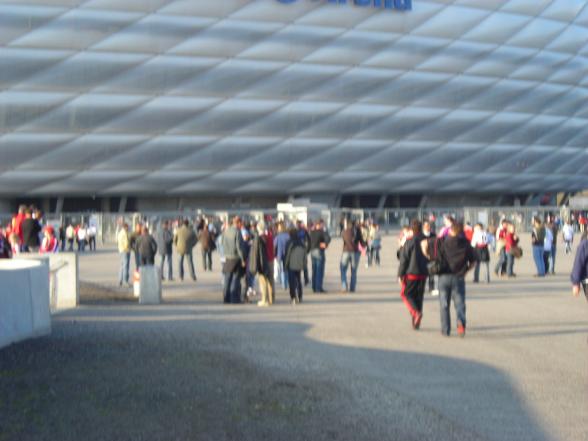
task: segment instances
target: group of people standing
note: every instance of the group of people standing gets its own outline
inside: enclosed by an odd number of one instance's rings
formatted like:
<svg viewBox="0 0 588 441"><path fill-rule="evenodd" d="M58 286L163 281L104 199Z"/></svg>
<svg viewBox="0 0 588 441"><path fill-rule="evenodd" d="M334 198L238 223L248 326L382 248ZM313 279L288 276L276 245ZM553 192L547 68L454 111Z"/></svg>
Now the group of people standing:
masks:
<svg viewBox="0 0 588 441"><path fill-rule="evenodd" d="M178 264L179 279L183 281L185 276L184 263L186 261L192 281L197 280L193 256L193 250L197 243L201 243L202 259L205 270L212 271L212 253L216 246L216 226L205 219L201 219L195 228L191 225L189 219L177 220L174 226L169 220L164 220L153 235L147 223L137 222L132 231L129 231L129 224L125 222L121 224L117 233L117 245L120 257L119 286L129 284L131 253L134 257L135 271L143 265L155 265L155 258L159 253L160 259L160 268L162 280L174 281L173 261L172 257L174 246L179 257Z"/></svg>
<svg viewBox="0 0 588 441"><path fill-rule="evenodd" d="M93 225L88 226L82 222L75 226L70 223L67 227L63 224L58 227L46 223L42 212L33 206L21 205L6 227L0 227L0 255L6 259L22 253L53 253L67 251L74 252L74 241L77 251L84 252L87 245L92 252L96 250L97 227Z"/></svg>
<svg viewBox="0 0 588 441"><path fill-rule="evenodd" d="M276 282L284 289L289 290L291 303L295 305L303 301L303 286L307 286L312 280L312 290L316 293L325 293L323 286L325 262L325 252L330 242L330 237L321 219L308 227L300 221L290 225L281 220L274 225L265 221L245 222L236 215L225 227L221 237L219 249L222 255L223 265L223 303L239 303L246 302L255 295L255 280L257 279L261 297L258 306L269 306L274 302ZM312 262L312 277L309 277L308 262L309 254Z"/></svg>

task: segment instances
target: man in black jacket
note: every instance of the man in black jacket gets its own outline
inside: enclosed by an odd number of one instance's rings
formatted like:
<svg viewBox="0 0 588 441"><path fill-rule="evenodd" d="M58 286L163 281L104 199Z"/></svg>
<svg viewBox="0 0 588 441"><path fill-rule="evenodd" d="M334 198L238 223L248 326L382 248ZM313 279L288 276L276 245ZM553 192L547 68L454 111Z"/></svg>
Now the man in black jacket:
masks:
<svg viewBox="0 0 588 441"><path fill-rule="evenodd" d="M161 228L157 234L157 245L158 249L161 259L161 273L162 281L164 278L164 268L165 262L167 259L168 275L168 280L173 280L173 268L172 264L173 244L173 234L169 227L169 223L166 219L162 224Z"/></svg>
<svg viewBox="0 0 588 441"><path fill-rule="evenodd" d="M448 235L439 247L440 258L442 263L439 280L441 323L441 333L446 336L450 336L451 323L449 309L452 297L454 301L457 318L457 332L460 337L464 337L466 328L465 283L465 275L472 268L475 263L474 251L469 242L463 234L463 224L459 222L455 222L451 228Z"/></svg>
<svg viewBox="0 0 588 441"><path fill-rule="evenodd" d="M29 208L25 213L25 218L22 223L23 243L24 251L29 252L37 252L40 246L40 242L39 235L41 231L41 227L37 219L32 218L32 213Z"/></svg>
<svg viewBox="0 0 588 441"><path fill-rule="evenodd" d="M422 233L422 225L420 221L415 219L411 223L411 229L414 236L405 242L404 246L400 249L399 258L400 259L398 273L399 282L401 286L401 296L412 318L412 325L414 330L418 330L420 326L423 314L422 315L424 293L426 281L428 273L427 267L428 261L425 254L427 247L427 242L426 238Z"/></svg>
<svg viewBox="0 0 588 441"><path fill-rule="evenodd" d="M356 222L350 223L348 221L346 228L342 231L343 247L343 251L340 263L340 267L342 292L355 292L356 286L358 265L361 254L360 255L359 247L360 243L365 246L361 233ZM347 281L347 267L351 267L349 285Z"/></svg>
<svg viewBox="0 0 588 441"><path fill-rule="evenodd" d="M155 240L149 232L148 226L143 226L141 235L138 239L137 245L137 249L139 253L141 262L141 266L146 265L154 265L155 256L157 252L157 244Z"/></svg>
<svg viewBox="0 0 588 441"><path fill-rule="evenodd" d="M323 286L325 263L325 251L330 243L330 238L324 227L324 222L322 219L315 223L312 230L309 234L310 242L310 250L312 266L312 290L316 293L326 293Z"/></svg>

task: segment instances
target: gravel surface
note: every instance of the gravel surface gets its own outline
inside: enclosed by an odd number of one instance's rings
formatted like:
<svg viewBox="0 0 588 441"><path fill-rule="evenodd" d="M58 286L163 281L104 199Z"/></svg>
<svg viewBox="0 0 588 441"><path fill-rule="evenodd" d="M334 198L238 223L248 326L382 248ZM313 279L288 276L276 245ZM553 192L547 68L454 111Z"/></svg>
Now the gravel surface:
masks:
<svg viewBox="0 0 588 441"><path fill-rule="evenodd" d="M163 305L138 306L128 287L116 287L117 254L107 250L81 257L81 307L54 316L52 335L0 349L0 441L41 440L307 440L389 440L586 441L588 437L588 367L586 303L569 295L569 280L564 274L539 281L531 276L530 256L517 263L517 280L495 280L489 285L468 285L468 333L465 339L440 337L437 298L427 297L422 331L413 333L394 278L393 245L386 241L382 268L360 268L358 294L337 295L338 244L336 239L327 257L327 296L305 292L305 303L292 308L285 292L279 289L276 306L261 309L253 305L224 306L220 302L219 273L198 273L198 282L165 282ZM561 272L571 264L571 256L560 256Z"/></svg>

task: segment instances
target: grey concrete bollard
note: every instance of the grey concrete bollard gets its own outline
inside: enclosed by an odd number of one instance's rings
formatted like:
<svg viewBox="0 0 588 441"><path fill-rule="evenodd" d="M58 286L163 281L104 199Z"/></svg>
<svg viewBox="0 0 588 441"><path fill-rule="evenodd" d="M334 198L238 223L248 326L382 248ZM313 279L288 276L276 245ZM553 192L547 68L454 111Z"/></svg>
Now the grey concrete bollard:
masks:
<svg viewBox="0 0 588 441"><path fill-rule="evenodd" d="M139 303L142 304L161 304L161 294L162 290L160 268L155 266L147 265L140 267L140 280Z"/></svg>
<svg viewBox="0 0 588 441"><path fill-rule="evenodd" d="M51 330L51 317L49 303L49 269L45 263L16 259L14 260L0 260L0 348L22 340L49 334Z"/></svg>
<svg viewBox="0 0 588 441"><path fill-rule="evenodd" d="M54 312L59 310L75 308L79 305L79 272L78 257L77 253L65 252L50 254L22 253L17 258L32 260L37 260L43 262L49 266L50 276L50 301L51 311Z"/></svg>

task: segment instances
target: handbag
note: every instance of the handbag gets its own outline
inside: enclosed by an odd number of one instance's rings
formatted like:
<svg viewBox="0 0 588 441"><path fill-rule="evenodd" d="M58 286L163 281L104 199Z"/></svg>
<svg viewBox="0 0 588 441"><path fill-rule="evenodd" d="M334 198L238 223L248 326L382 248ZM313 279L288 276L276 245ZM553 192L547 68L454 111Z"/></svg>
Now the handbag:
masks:
<svg viewBox="0 0 588 441"><path fill-rule="evenodd" d="M442 267L439 254L438 251L438 243L439 239L436 239L434 245L434 252L432 258L433 259L429 261L427 265L428 274L431 275L439 275L441 271Z"/></svg>
<svg viewBox="0 0 588 441"><path fill-rule="evenodd" d="M513 245L511 248L510 253L512 255L516 258L518 259L522 257L523 256L523 252L522 248L517 245Z"/></svg>

